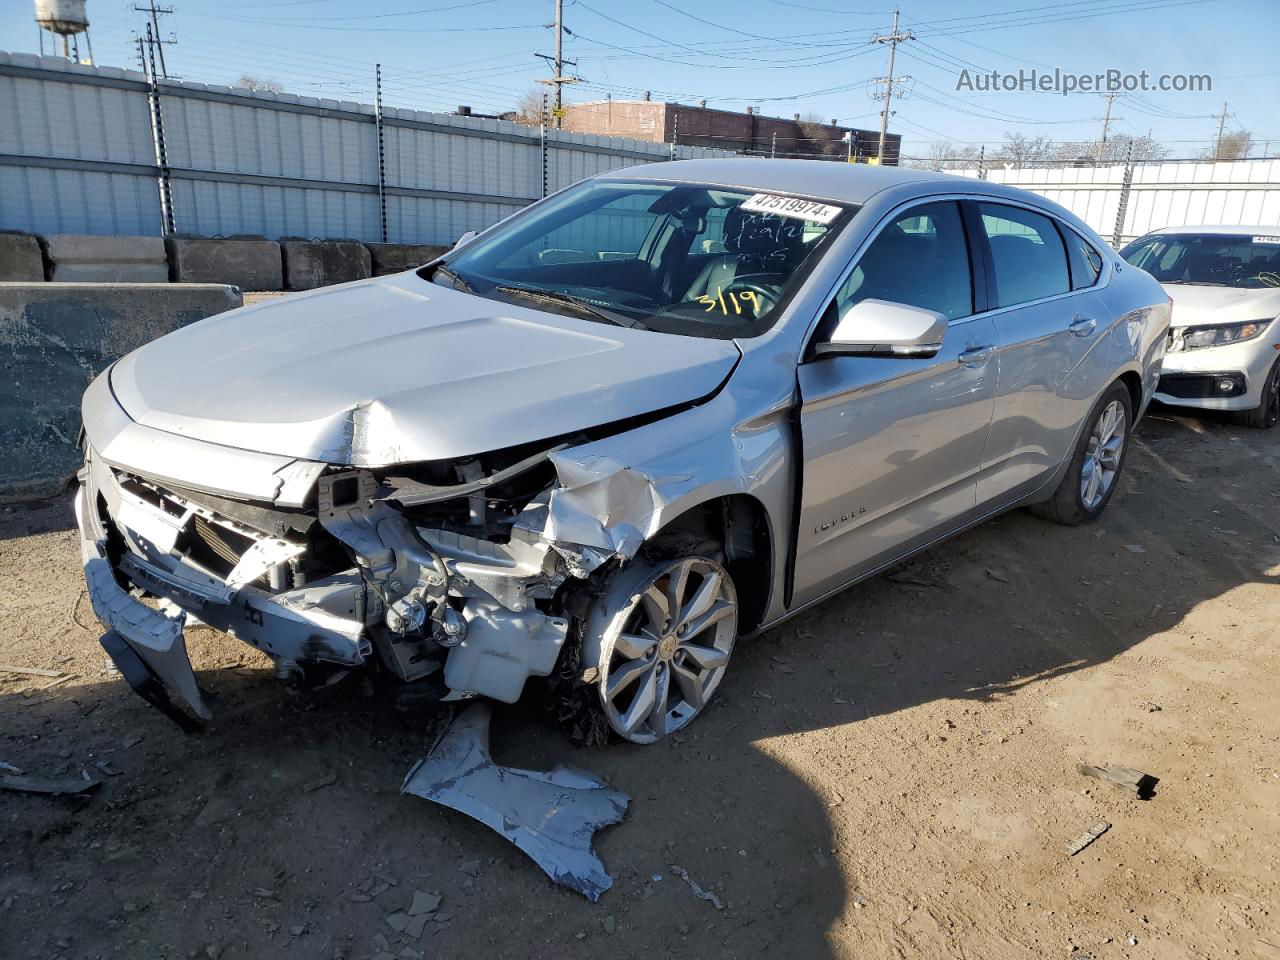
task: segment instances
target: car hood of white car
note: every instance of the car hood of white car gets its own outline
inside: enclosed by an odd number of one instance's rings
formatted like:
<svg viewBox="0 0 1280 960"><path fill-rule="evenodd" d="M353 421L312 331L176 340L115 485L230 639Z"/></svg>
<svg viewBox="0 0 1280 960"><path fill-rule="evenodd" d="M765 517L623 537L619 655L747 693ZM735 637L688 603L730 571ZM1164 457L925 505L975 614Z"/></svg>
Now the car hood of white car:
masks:
<svg viewBox="0 0 1280 960"><path fill-rule="evenodd" d="M1280 314L1280 288L1243 288L1186 284L1164 284L1163 288L1173 300L1172 323L1174 327L1214 325L1270 319Z"/></svg>
<svg viewBox="0 0 1280 960"><path fill-rule="evenodd" d="M227 312L186 326L131 353L112 368L110 382L117 401L132 420L155 429L229 447L310 460L369 467L468 456L620 422L707 397L728 377L741 355L732 341L669 335L540 311L464 293L406 273L317 291Z"/></svg>

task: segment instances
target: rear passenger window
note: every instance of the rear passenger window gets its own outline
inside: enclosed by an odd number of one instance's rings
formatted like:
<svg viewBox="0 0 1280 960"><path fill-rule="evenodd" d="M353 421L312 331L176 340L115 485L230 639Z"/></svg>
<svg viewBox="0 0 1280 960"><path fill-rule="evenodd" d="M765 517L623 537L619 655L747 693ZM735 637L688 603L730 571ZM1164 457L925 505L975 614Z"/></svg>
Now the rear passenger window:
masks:
<svg viewBox="0 0 1280 960"><path fill-rule="evenodd" d="M1071 288L1066 255L1061 237L1050 218L1020 208L988 203L978 203L982 224L988 240L994 265L996 307L1006 307L1068 292Z"/></svg>
<svg viewBox="0 0 1280 960"><path fill-rule="evenodd" d="M1070 228L1062 227L1063 234L1066 239L1070 265L1072 290L1077 290L1089 287L1096 283L1100 274L1103 262L1101 254L1087 241Z"/></svg>
<svg viewBox="0 0 1280 960"><path fill-rule="evenodd" d="M837 311L841 315L853 304L866 299L878 299L925 308L942 314L952 320L973 313L973 297L968 250L958 204L949 200L914 207L895 218L879 234L864 253L836 296Z"/></svg>

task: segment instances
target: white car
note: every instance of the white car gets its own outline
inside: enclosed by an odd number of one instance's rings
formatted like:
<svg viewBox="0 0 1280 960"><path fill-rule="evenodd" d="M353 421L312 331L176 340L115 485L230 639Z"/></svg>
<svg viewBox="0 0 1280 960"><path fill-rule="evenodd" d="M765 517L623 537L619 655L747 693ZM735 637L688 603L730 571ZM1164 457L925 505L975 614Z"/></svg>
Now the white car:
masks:
<svg viewBox="0 0 1280 960"><path fill-rule="evenodd" d="M1187 226L1161 229L1135 240L1120 252L1125 261L1152 274L1165 288L1174 302L1171 330L1155 399L1166 404L1232 412L1237 422L1250 427L1270 428L1280 419L1280 226Z"/></svg>

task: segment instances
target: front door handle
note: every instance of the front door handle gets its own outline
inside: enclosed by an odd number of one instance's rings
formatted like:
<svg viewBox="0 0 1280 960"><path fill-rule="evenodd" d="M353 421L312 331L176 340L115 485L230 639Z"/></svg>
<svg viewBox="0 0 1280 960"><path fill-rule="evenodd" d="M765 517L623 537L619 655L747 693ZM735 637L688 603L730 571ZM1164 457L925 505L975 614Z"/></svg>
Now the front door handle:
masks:
<svg viewBox="0 0 1280 960"><path fill-rule="evenodd" d="M960 353L957 358L959 363L967 367L974 368L982 367L990 360L994 353L994 346L986 345L967 349Z"/></svg>
<svg viewBox="0 0 1280 960"><path fill-rule="evenodd" d="M1068 330L1074 335L1080 337L1087 337L1096 329L1097 323L1095 319L1077 315L1068 326Z"/></svg>

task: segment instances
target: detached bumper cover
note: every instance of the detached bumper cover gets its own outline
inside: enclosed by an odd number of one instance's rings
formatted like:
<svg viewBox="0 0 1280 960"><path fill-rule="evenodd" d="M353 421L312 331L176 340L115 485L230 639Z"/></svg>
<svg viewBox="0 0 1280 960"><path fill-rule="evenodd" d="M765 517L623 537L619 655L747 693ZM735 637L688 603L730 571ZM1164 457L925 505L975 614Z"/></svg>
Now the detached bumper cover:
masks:
<svg viewBox="0 0 1280 960"><path fill-rule="evenodd" d="M589 773L558 766L545 773L495 765L489 753L489 706L477 703L459 715L425 759L410 769L400 792L416 795L462 812L497 831L532 858L553 881L577 891L594 903L614 882L592 847L594 831L623 820L630 798Z"/></svg>
<svg viewBox="0 0 1280 960"><path fill-rule="evenodd" d="M144 663L148 671L170 691L178 696L200 719L211 720L212 714L197 683L185 646L184 631L186 614L181 612L171 617L140 602L123 589L117 582L100 540L95 537L89 508L86 503L87 487L82 485L75 502L87 590L96 616L110 631L115 633ZM121 664L122 672L130 676L125 664Z"/></svg>

